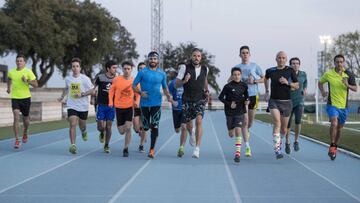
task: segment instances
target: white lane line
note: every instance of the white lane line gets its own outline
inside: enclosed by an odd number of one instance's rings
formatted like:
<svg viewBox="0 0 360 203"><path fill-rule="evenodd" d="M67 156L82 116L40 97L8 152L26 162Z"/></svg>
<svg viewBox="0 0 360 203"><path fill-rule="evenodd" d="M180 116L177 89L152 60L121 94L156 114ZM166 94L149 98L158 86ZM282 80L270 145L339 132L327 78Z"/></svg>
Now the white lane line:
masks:
<svg viewBox="0 0 360 203"><path fill-rule="evenodd" d="M232 190L235 200L238 203L242 203L241 198L239 193L234 179L231 172L224 155L223 149L218 138L218 136L213 124L213 122L211 118L211 116L209 116L209 119L211 124L212 130L214 133L217 143L218 146L220 150L221 156L223 160L224 164L227 174Z"/></svg>
<svg viewBox="0 0 360 203"><path fill-rule="evenodd" d="M51 168L40 173L34 176L28 178L22 181L10 186L5 188L1 190L0 189L0 194L1 194L7 191L25 183L30 181L41 176L51 172L74 161L75 161L84 157L102 148L103 147L98 147L80 156L78 156L63 163ZM112 143L115 143L123 139L124 138L121 138L117 140Z"/></svg>
<svg viewBox="0 0 360 203"><path fill-rule="evenodd" d="M290 155L286 155L301 165L305 168L309 170L311 172L323 179L343 192L359 202L360 202L360 198L353 194L347 190L338 185L334 182L329 179L313 169L304 163L298 160L294 157ZM258 136L253 132L251 130L251 134L255 134L256 136L257 137L263 140L263 141L271 146L272 146L272 143L260 136Z"/></svg>
<svg viewBox="0 0 360 203"><path fill-rule="evenodd" d="M151 163L152 159L149 159L133 176L119 189L116 193L108 202L109 203L114 203L127 189L135 180L146 168L150 163ZM156 155L161 152L164 147L171 141L176 134L175 132L161 147L156 154Z"/></svg>

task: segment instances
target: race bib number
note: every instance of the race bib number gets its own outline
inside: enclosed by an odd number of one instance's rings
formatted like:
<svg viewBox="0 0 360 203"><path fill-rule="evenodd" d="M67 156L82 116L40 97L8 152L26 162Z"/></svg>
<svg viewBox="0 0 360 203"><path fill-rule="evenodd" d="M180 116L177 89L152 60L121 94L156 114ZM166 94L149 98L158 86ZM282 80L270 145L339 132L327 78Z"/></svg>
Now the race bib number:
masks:
<svg viewBox="0 0 360 203"><path fill-rule="evenodd" d="M76 99L77 97L75 96L81 93L80 88L80 83L70 83L70 94L71 98Z"/></svg>

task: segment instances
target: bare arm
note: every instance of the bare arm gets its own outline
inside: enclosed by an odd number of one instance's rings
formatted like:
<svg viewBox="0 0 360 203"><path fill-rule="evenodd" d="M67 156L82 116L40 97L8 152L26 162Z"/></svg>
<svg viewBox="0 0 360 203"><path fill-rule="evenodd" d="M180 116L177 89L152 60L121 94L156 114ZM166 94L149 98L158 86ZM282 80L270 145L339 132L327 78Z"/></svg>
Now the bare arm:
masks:
<svg viewBox="0 0 360 203"><path fill-rule="evenodd" d="M66 86L63 90L63 91L61 95L58 99L59 102L62 102L64 98L67 94L68 93L68 89Z"/></svg>
<svg viewBox="0 0 360 203"><path fill-rule="evenodd" d="M11 87L12 83L10 77L7 81L7 92L9 95L11 91Z"/></svg>
<svg viewBox="0 0 360 203"><path fill-rule="evenodd" d="M324 89L323 85L324 84L319 81L318 83L318 87L323 97L326 97L326 93L327 94Z"/></svg>

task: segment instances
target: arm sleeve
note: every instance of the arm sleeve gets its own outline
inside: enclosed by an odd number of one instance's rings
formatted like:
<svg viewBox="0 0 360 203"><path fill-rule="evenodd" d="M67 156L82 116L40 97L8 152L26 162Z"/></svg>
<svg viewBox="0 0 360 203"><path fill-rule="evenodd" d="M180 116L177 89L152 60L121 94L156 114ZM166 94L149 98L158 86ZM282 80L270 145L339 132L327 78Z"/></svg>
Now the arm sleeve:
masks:
<svg viewBox="0 0 360 203"><path fill-rule="evenodd" d="M307 75L304 71L304 76L305 78L303 86L304 89L307 88L307 83L308 83L307 79Z"/></svg>
<svg viewBox="0 0 360 203"><path fill-rule="evenodd" d="M142 71L139 71L136 76L135 78L132 86L134 87L138 85L140 82L142 78Z"/></svg>
<svg viewBox="0 0 360 203"><path fill-rule="evenodd" d="M323 74L319 80L320 83L322 84L326 82L328 82L328 78L327 75L329 74L326 73L324 74Z"/></svg>
<svg viewBox="0 0 360 203"><path fill-rule="evenodd" d="M163 88L167 88L167 83L166 82L167 78L165 73L163 73L162 87Z"/></svg>
<svg viewBox="0 0 360 203"><path fill-rule="evenodd" d="M298 79L296 75L295 70L291 68L291 78L292 82L296 83L297 81L298 83Z"/></svg>
<svg viewBox="0 0 360 203"><path fill-rule="evenodd" d="M270 78L270 69L267 69L265 74L265 78L268 79Z"/></svg>
<svg viewBox="0 0 360 203"><path fill-rule="evenodd" d="M256 65L256 70L255 71L258 77L257 79L261 78L263 75L262 68L261 70L260 66Z"/></svg>
<svg viewBox="0 0 360 203"><path fill-rule="evenodd" d="M221 92L218 98L219 98L219 100L223 103L228 106L228 105L232 105L230 104L232 103L226 100L226 96L227 86L224 86L224 87Z"/></svg>
<svg viewBox="0 0 360 203"><path fill-rule="evenodd" d="M31 81L36 80L36 77L32 70L29 70L28 74L27 79Z"/></svg>

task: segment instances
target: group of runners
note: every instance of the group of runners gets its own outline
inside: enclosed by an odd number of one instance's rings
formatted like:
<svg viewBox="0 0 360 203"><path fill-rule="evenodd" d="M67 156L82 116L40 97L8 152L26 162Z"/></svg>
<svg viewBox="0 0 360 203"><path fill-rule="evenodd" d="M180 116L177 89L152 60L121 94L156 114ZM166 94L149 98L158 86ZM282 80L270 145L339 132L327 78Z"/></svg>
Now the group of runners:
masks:
<svg viewBox="0 0 360 203"><path fill-rule="evenodd" d="M134 66L131 62L126 61L121 64L122 75L117 75L118 63L112 60L106 62L104 71L97 75L93 84L89 77L81 73L81 61L78 57L71 60L72 73L65 78L65 88L58 102L64 102L66 96L67 115L69 123L70 153L76 154L78 150L76 144L76 126L78 125L84 141L88 139L86 124L89 106L89 95L96 95L96 112L97 128L99 132L99 141L104 144L104 153L110 153L109 143L111 139L113 122L116 116L116 125L120 134L125 136L123 150L123 156L128 158L133 129L141 137L138 148L139 152L145 152L144 145L147 139L147 131L150 131L150 145L148 153L148 158L154 158L156 142L159 135L159 131L161 115L161 106L164 94L172 107L173 122L175 131L180 134L180 145L177 153L178 157L184 157L186 141L189 133L189 142L193 149L192 158L199 158L203 129L202 125L206 103L209 99L208 78L209 69L201 64L202 58L201 50L195 48L188 63L179 62L177 69L173 68L168 69L169 84L167 84L167 75L159 66L159 54L153 51L148 54L148 65L140 62L137 67L138 72L135 78L131 76ZM296 57L291 58L288 66L286 53L281 51L276 54L276 66L266 70L264 75L259 65L250 61L250 48L242 45L240 52L241 63L233 67L230 72L231 76L219 95L219 100L224 103L228 135L235 140L234 149L234 162L240 162L241 148L243 141L245 145L245 156L249 157L253 155L250 145L250 129L253 124L260 93L258 85L264 82L265 90L265 96L273 122L273 134L274 152L277 159L283 158L282 145L285 137L285 152L290 155L291 151L290 129L293 117L295 117L295 138L293 144L294 151L300 151L299 138L301 126L301 119L304 108L304 97L307 93L307 77L305 72L300 70L300 59ZM331 123L330 130L331 143L328 154L332 161L336 158L337 145L344 125L349 112L347 102L349 90L357 91L354 73L344 68L345 60L344 55L338 55L334 57L335 68L329 70L320 78L318 86L323 96L328 98L327 111ZM13 126L15 137L14 149L20 148L19 131L20 111L23 117L23 130L22 143L26 143L28 139L29 113L31 101L30 86L37 87L36 77L31 70L25 67L26 59L24 55L17 55L16 60L17 67L8 72L7 92L11 95L14 120ZM324 82L329 84L329 95L323 87Z"/></svg>

